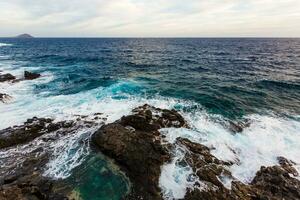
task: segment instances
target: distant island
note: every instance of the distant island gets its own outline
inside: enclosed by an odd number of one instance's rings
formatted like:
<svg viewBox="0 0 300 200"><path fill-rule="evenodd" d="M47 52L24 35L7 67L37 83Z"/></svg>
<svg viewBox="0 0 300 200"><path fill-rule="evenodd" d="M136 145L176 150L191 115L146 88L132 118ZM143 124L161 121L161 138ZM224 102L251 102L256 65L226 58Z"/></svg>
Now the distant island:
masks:
<svg viewBox="0 0 300 200"><path fill-rule="evenodd" d="M25 33L26 34L22 34L15 37L17 38L35 38L29 34Z"/></svg>

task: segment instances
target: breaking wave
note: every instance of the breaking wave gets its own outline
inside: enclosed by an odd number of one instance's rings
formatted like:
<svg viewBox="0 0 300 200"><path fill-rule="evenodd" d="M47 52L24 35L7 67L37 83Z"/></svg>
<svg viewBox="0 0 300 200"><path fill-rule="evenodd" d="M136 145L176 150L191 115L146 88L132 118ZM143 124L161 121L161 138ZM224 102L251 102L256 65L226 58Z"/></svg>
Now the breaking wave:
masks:
<svg viewBox="0 0 300 200"><path fill-rule="evenodd" d="M12 46L12 44L4 43L0 43L0 47L7 46Z"/></svg>

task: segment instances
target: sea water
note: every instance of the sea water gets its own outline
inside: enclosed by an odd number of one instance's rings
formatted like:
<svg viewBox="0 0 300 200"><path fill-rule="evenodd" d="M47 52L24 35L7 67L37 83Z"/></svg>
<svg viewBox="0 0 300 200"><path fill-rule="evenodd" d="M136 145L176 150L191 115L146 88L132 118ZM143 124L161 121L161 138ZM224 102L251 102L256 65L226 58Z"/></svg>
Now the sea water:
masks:
<svg viewBox="0 0 300 200"><path fill-rule="evenodd" d="M217 158L235 163L229 168L235 178L248 184L262 165L269 166L277 164L277 156L283 156L294 161L299 172L300 156L300 39L243 39L239 38L225 39L182 39L136 39L132 38L124 39L95 38L83 39L50 38L18 39L0 38L0 73L10 73L21 78L25 70L41 73L42 78L14 83L0 83L0 92L10 94L13 98L9 104L0 104L0 129L19 124L34 116L41 117L50 117L56 120L75 119L77 115L89 115L100 112L108 119L105 123L110 123L131 112L133 108L147 103L161 108L176 109L183 115L190 125L192 129L164 129L160 132L165 135L168 142L173 143L180 136L213 148L212 152ZM48 146L52 155L45 169L44 175L54 179L60 179L65 181L78 180L71 184L81 199L118 199L128 191L128 180L121 174L112 169L103 158L93 154L88 142L82 145L81 140L89 140L95 129L84 129ZM163 166L159 183L165 199L182 198L189 187L193 187L193 182L200 180L190 180L191 171L189 167L183 168L175 163L185 152L179 146L173 154L173 161ZM25 145L0 152L0 163L12 154L17 155L25 151L33 151L34 145ZM245 121L251 122L241 133L233 134L226 125L230 122ZM222 179L225 186L230 187L231 180ZM33 143L40 145L46 145L37 138Z"/></svg>

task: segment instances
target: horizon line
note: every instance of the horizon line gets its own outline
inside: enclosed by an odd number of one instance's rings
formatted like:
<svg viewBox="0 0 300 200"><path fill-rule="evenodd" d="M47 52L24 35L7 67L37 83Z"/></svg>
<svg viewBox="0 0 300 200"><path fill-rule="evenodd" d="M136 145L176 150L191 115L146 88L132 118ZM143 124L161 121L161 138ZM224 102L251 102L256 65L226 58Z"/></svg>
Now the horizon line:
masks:
<svg viewBox="0 0 300 200"><path fill-rule="evenodd" d="M36 36L32 36L32 38L19 38L16 36L0 36L0 38L11 39L41 39L46 38L44 39L49 39L54 38L52 39L59 38L66 38L90 39L103 38L103 39L107 38L108 39L154 39L195 39L202 39L200 38L207 39L216 39L221 38L219 39L242 38L240 39L246 38L244 39L251 38L255 39L254 38L260 39L258 38L267 39L300 39L300 36Z"/></svg>

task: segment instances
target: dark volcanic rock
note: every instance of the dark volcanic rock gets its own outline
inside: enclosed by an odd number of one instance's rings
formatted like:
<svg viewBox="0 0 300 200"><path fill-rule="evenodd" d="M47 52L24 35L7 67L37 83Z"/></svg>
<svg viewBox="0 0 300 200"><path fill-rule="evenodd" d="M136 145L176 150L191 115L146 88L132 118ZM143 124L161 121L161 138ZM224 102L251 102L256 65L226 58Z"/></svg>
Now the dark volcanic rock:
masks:
<svg viewBox="0 0 300 200"><path fill-rule="evenodd" d="M67 196L69 195L73 188L65 182L58 180L52 180L42 175L48 162L52 155L51 147L51 142L59 141L61 136L68 134L76 134L79 129L84 129L90 126L99 126L101 122L93 121L87 125L85 124L86 120L73 121L66 121L54 122L52 119L35 117L27 120L23 125L10 127L0 131L0 148L11 147L18 144L29 143L16 148L24 149L24 152L16 150L15 154L10 152L10 156L5 157L5 156L0 159L0 165L5 164L0 167L0 200L59 200L68 199ZM28 143L38 137L40 137L39 142ZM5 151L15 150L14 146L14 148L2 149L3 153ZM28 145L29 148L23 148Z"/></svg>
<svg viewBox="0 0 300 200"><path fill-rule="evenodd" d="M165 162L170 160L170 156L165 146L161 145L158 129L165 127L178 127L187 126L186 123L179 113L174 110L171 111L158 109L148 105L144 105L133 110L133 115L125 116L120 120L102 127L93 135L93 141L104 154L114 159L125 171L133 184L133 191L126 199L161 199L160 193L160 189L158 186L158 182L161 171L161 165Z"/></svg>
<svg viewBox="0 0 300 200"><path fill-rule="evenodd" d="M277 159L281 167L286 171L294 176L299 176L299 174L295 168L294 169L293 165L297 164L295 163L294 162L283 157L277 157Z"/></svg>
<svg viewBox="0 0 300 200"><path fill-rule="evenodd" d="M260 171L258 171L256 175L251 184L252 188L256 190L256 193L257 199L272 199L276 200L285 199L300 199L300 181L290 176L289 173L284 167L280 166L273 166L271 167L261 167Z"/></svg>
<svg viewBox="0 0 300 200"><path fill-rule="evenodd" d="M49 200L56 199L58 200L67 199L64 194L60 194L60 193L56 191L55 187L57 183L56 181L48 179L48 178L41 175L46 164L49 160L49 154L41 152L28 156L25 161L19 164L21 166L9 172L9 174L5 176L0 178L0 199L3 200Z"/></svg>
<svg viewBox="0 0 300 200"><path fill-rule="evenodd" d="M0 82L11 81L16 79L16 77L8 73L6 74L0 74Z"/></svg>
<svg viewBox="0 0 300 200"><path fill-rule="evenodd" d="M53 187L54 181L49 180L44 178L39 174L34 174L30 175L27 175L23 177L19 180L12 184L5 184L0 187L0 199L3 200L66 200L68 199L65 195L57 193L57 192L53 190Z"/></svg>
<svg viewBox="0 0 300 200"><path fill-rule="evenodd" d="M144 105L134 109L132 115L127 116L123 116L121 119L121 124L124 126L130 126L134 128L134 129L146 131L156 131L161 128L170 127L187 127L187 125L184 119L177 111L164 109L156 108L147 104Z"/></svg>
<svg viewBox="0 0 300 200"><path fill-rule="evenodd" d="M229 130L233 132L234 133L240 133L246 128L250 126L250 121L248 120L244 120L246 121L241 121L237 122L229 121Z"/></svg>
<svg viewBox="0 0 300 200"><path fill-rule="evenodd" d="M28 142L46 133L52 132L59 129L63 127L66 128L70 127L72 123L70 122L64 121L55 123L54 124L52 119L46 118L39 118L35 117L27 120L23 125L11 127L1 130L0 131L0 148L4 148Z"/></svg>
<svg viewBox="0 0 300 200"><path fill-rule="evenodd" d="M300 199L300 181L294 178L289 175L290 171L296 170L291 166L287 167L285 162L283 166L262 167L257 173L251 184L247 185L235 180L232 183L231 190L218 185L216 188L216 183L214 187L209 186L207 189L201 190L197 189L188 191L185 197L186 200L206 199L207 200L223 199L225 200L229 199L238 200L276 200L291 199L295 200ZM207 174L203 177L207 177L210 174L218 173L218 170L209 169L208 173L204 171L197 173L197 174L201 180L204 180L213 183L212 179L210 177L209 179L201 177L201 174ZM285 160L285 158L281 158Z"/></svg>
<svg viewBox="0 0 300 200"><path fill-rule="evenodd" d="M215 157L210 153L210 149L205 146L201 144L195 143L183 138L177 138L176 143L181 146L186 147L187 151L184 158L185 163L186 162L192 167L196 177L205 185L205 189L201 190L197 189L193 190L188 190L187 195L186 193L185 199L193 200L200 199L208 199L206 200L215 199L221 200L224 199L233 199L234 195L231 194L230 190L224 187L220 180L221 177L228 178L233 178L230 172L226 169L226 165L229 165L229 163L226 163L220 160ZM200 183L196 183L195 188L198 184Z"/></svg>
<svg viewBox="0 0 300 200"><path fill-rule="evenodd" d="M6 103L10 101L12 98L10 95L2 93L0 93L0 100L2 103Z"/></svg>
<svg viewBox="0 0 300 200"><path fill-rule="evenodd" d="M27 71L24 71L24 78L27 80L32 80L40 77L41 75L40 74Z"/></svg>

